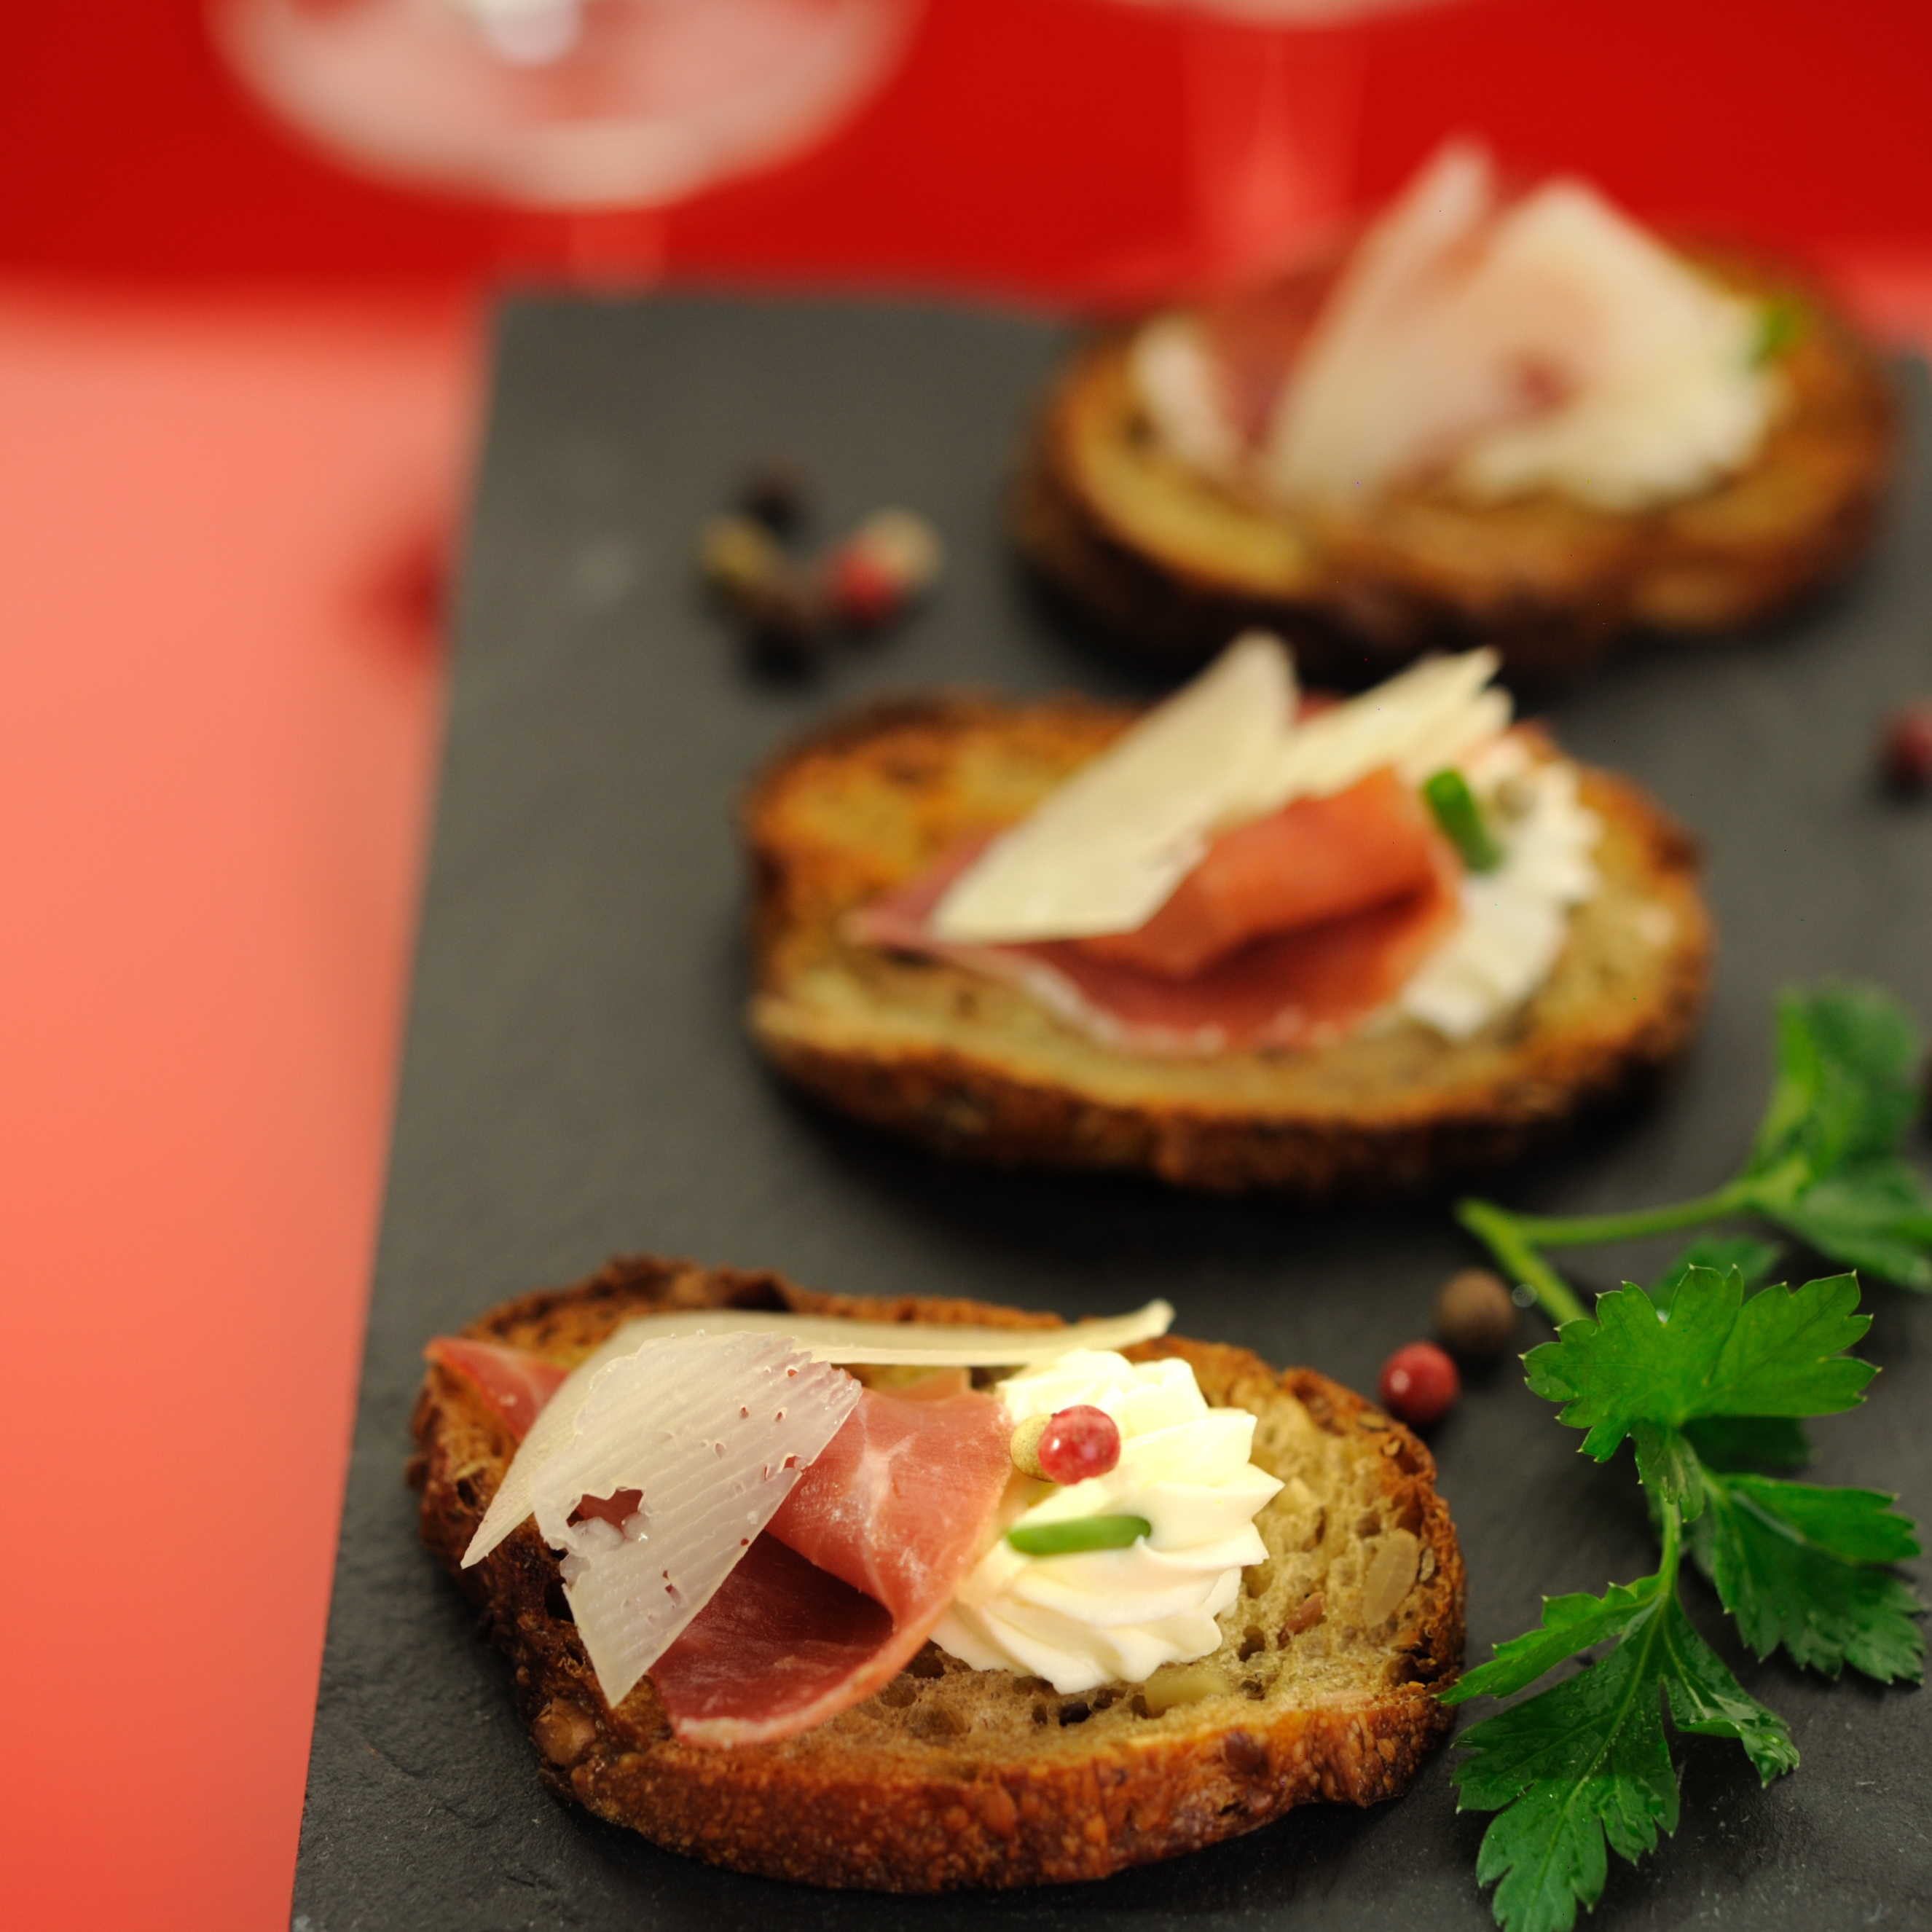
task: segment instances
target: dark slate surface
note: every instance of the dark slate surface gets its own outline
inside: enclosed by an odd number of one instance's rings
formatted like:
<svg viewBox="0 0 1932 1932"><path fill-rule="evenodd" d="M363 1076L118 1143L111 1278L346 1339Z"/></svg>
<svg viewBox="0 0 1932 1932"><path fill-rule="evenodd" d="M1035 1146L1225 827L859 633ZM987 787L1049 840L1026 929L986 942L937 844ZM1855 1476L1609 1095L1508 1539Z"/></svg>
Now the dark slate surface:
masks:
<svg viewBox="0 0 1932 1932"><path fill-rule="evenodd" d="M1440 1760L1405 1802L1366 1814L1315 1809L1209 1852L1085 1888L914 1902L812 1893L698 1868L551 1800L540 1788L496 1659L416 1540L401 1468L422 1342L502 1297L584 1274L614 1250L678 1252L858 1292L976 1294L1088 1314L1170 1295L1185 1328L1369 1385L1388 1350L1425 1329L1429 1294L1465 1252L1439 1211L1315 1216L1274 1204L1190 1200L1142 1186L954 1171L808 1112L769 1084L740 1034L741 886L729 811L742 775L787 734L872 691L945 680L1132 688L1029 607L1000 538L998 500L1023 412L1064 339L1046 324L929 308L674 301L648 304L528 304L504 317L494 412L463 582L460 654L295 1891L302 1932L573 1927L851 1931L1006 1922L1030 1927L1484 1927L1489 1915L1471 1876L1481 1820L1456 1818ZM1576 751L1633 771L1707 837L1724 952L1704 1040L1661 1107L1509 1189L1517 1200L1582 1208L1674 1198L1717 1182L1738 1158L1766 1087L1769 998L1784 980L1847 971L1886 982L1932 1018L1932 812L1882 801L1870 784L1870 740L1882 704L1932 685L1932 466L1923 375L1907 381L1918 452L1882 555L1850 592L1779 634L1744 646L1624 663L1555 708ZM1697 1584L1693 1610L1751 1687L1791 1720L1804 1768L1762 1795L1735 1746L1681 1742L1684 1818L1675 1842L1637 1870L1615 1862L1598 1925L1806 1927L1932 1922L1927 1707L1918 1696L1748 1664ZM775 451L803 460L822 481L831 520L903 500L937 520L955 560L941 597L908 632L808 690L751 682L691 584L692 538L746 460ZM1508 1372L1473 1389L1434 1441L1469 1562L1472 1655L1534 1621L1539 1595L1642 1574L1652 1552L1627 1464L1599 1470ZM1932 1307L1880 1288L1869 1352L1887 1369L1868 1411L1819 1426L1820 1478L1901 1487L1916 1514L1932 1513L1932 1456L1921 1420L1932 1381ZM1589 1256L1594 1286L1658 1256Z"/></svg>

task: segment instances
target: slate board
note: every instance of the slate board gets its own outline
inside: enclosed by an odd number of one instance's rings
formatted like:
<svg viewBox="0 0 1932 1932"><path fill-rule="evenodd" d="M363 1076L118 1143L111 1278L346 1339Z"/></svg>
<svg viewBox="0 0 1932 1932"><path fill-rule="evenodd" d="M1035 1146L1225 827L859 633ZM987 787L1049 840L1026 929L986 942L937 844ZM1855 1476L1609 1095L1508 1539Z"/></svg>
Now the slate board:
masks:
<svg viewBox="0 0 1932 1932"><path fill-rule="evenodd" d="M539 1786L499 1660L417 1540L401 1469L422 1342L504 1297L579 1276L618 1250L682 1253L859 1292L972 1294L1088 1314L1170 1296L1184 1329L1370 1386L1387 1351L1425 1330L1434 1286L1468 1254L1440 1210L1314 1215L1268 1202L1189 1199L1148 1185L954 1169L813 1112L770 1082L741 1035L742 897L730 806L745 773L789 734L873 692L954 680L1019 690L1137 688L1030 603L1001 538L1000 497L1024 412L1066 340L1055 325L930 307L672 299L644 304L530 302L502 316L494 409L464 572L448 741L294 1895L299 1932L573 1927L851 1931L967 1925L1481 1928L1490 1922L1472 1875L1482 1820L1456 1817L1439 1759L1404 1802L1365 1813L1318 1807L1208 1852L1084 1887L915 1901L814 1893L700 1868L550 1798ZM1905 375L1913 453L1882 552L1848 591L1777 634L1742 645L1622 662L1553 708L1575 752L1635 773L1705 836L1724 946L1706 1033L1674 1090L1645 1118L1504 1186L1508 1198L1553 1208L1627 1206L1701 1191L1738 1160L1766 1088L1770 998L1780 983L1837 973L1871 976L1932 1016L1932 813L1879 798L1869 761L1880 708L1932 682L1932 396L1918 370ZM1693 1611L1748 1685L1790 1720L1804 1768L1762 1795L1735 1746L1680 1740L1684 1814L1676 1841L1636 1870L1615 1861L1598 1927L1817 1927L1932 1922L1928 1708L1918 1695L1751 1664L1697 1583ZM832 526L894 501L933 517L953 559L942 595L902 634L802 688L752 680L692 580L691 544L747 460L778 452L808 466ZM1642 1574L1653 1552L1627 1462L1598 1469L1508 1370L1474 1388L1432 1440L1468 1561L1470 1656L1534 1622L1540 1595ZM1880 1288L1868 1352L1887 1370L1867 1411L1817 1426L1821 1479L1901 1487L1914 1514L1932 1514L1932 1453L1921 1420L1932 1381L1932 1306ZM1663 1256L1588 1256L1589 1286Z"/></svg>

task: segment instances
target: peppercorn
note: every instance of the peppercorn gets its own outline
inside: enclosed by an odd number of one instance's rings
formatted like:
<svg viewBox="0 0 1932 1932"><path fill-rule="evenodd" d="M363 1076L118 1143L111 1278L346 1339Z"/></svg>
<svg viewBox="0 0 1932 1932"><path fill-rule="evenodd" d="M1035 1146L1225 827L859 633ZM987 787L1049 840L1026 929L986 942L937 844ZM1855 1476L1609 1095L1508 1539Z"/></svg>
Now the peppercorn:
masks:
<svg viewBox="0 0 1932 1932"><path fill-rule="evenodd" d="M1385 1361L1378 1382L1382 1403L1401 1420L1414 1426L1424 1426L1436 1420L1453 1406L1460 1392L1460 1378L1452 1358L1433 1343L1418 1341L1397 1349Z"/></svg>
<svg viewBox="0 0 1932 1932"><path fill-rule="evenodd" d="M1435 1319L1437 1332L1448 1347L1467 1360L1490 1360L1503 1352L1516 1330L1517 1310L1508 1288L1499 1276L1487 1270L1470 1268L1451 1276L1442 1288L1436 1302Z"/></svg>
<svg viewBox="0 0 1932 1932"><path fill-rule="evenodd" d="M747 589L737 600L754 662L770 671L796 674L812 668L822 652L826 640L830 614L822 584L810 573L782 568L768 579Z"/></svg>
<svg viewBox="0 0 1932 1932"><path fill-rule="evenodd" d="M854 539L841 545L833 553L828 570L830 602L842 621L856 630L869 630L882 626L898 614L905 600L903 586L866 547Z"/></svg>
<svg viewBox="0 0 1932 1932"><path fill-rule="evenodd" d="M908 598L929 588L943 569L944 549L937 532L924 518L904 509L885 509L868 516L854 532L849 544L862 552Z"/></svg>
<svg viewBox="0 0 1932 1932"><path fill-rule="evenodd" d="M1104 1411L1093 1405L1073 1405L1053 1414L1040 1437L1036 1450L1037 1460L1046 1478L1064 1486L1108 1473L1119 1464L1122 1440L1117 1423Z"/></svg>
<svg viewBox="0 0 1932 1932"><path fill-rule="evenodd" d="M746 515L733 514L712 518L705 526L700 539L699 566L704 576L719 592L734 599L755 593L776 579L784 568L784 557L766 527Z"/></svg>
<svg viewBox="0 0 1932 1932"><path fill-rule="evenodd" d="M1898 710L1887 719L1880 746L1880 764L1885 782L1889 789L1901 796L1917 796L1932 788L1932 704L1917 702Z"/></svg>
<svg viewBox="0 0 1932 1932"><path fill-rule="evenodd" d="M741 482L735 500L743 515L755 520L775 536L783 538L795 535L808 520L811 506L810 490L800 472L782 463L763 465L749 472Z"/></svg>

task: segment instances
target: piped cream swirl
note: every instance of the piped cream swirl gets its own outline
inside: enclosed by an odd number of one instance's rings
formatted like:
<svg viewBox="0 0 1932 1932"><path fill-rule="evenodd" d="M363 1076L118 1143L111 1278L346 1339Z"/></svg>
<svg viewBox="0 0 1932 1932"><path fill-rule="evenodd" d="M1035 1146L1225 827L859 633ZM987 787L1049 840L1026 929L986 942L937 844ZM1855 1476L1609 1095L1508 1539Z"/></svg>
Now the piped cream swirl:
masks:
<svg viewBox="0 0 1932 1932"><path fill-rule="evenodd" d="M1245 1410L1208 1407L1186 1361L1174 1358L1136 1364L1114 1353L1083 1350L1005 1381L1000 1389L1016 1423L1081 1403L1104 1409L1121 1431L1121 1460L1111 1473L1062 1487L1016 1476L1002 1529L1102 1514L1138 1515L1151 1528L1130 1548L1042 1557L1022 1556L1001 1536L968 1576L933 1635L940 1646L978 1669L1010 1669L1040 1676L1065 1694L1114 1681L1142 1682L1162 1664L1202 1657L1220 1645L1216 1616L1236 1599L1242 1568L1264 1561L1267 1552L1252 1518L1282 1485L1249 1460L1256 1418Z"/></svg>

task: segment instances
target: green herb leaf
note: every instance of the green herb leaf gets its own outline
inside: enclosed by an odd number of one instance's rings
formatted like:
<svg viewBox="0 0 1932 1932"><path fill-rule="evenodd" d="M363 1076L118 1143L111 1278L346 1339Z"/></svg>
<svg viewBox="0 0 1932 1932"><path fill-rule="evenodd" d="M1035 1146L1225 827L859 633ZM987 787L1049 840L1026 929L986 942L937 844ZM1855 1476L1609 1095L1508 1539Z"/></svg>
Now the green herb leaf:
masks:
<svg viewBox="0 0 1932 1932"><path fill-rule="evenodd" d="M1826 1488L1749 1476L1709 1480L1708 1514L1693 1538L1693 1552L1755 1654L1762 1658L1781 1644L1797 1664L1837 1676L1846 1664L1880 1682L1920 1681L1923 1672L1924 1637L1913 1619L1924 1607L1906 1584L1884 1567L1919 1553L1911 1522L1890 1510L1893 1498L1870 1490Z"/></svg>
<svg viewBox="0 0 1932 1932"><path fill-rule="evenodd" d="M1685 1424L1683 1432L1708 1471L1730 1472L1754 1468L1792 1469L1802 1468L1810 1460L1810 1444L1802 1424L1792 1418L1699 1418Z"/></svg>
<svg viewBox="0 0 1932 1932"><path fill-rule="evenodd" d="M1785 1201L1764 1203L1763 1211L1822 1255L1900 1286L1923 1291L1932 1287L1932 1192L1915 1171L1900 1161L1887 1160L1841 1170Z"/></svg>
<svg viewBox="0 0 1932 1932"><path fill-rule="evenodd" d="M1456 848L1466 868L1474 874L1494 870L1504 856L1486 826L1480 808L1462 772L1447 768L1429 777L1420 790L1442 832Z"/></svg>
<svg viewBox="0 0 1932 1932"><path fill-rule="evenodd" d="M1016 1526L1007 1532L1006 1540L1014 1550L1028 1556L1048 1556L1126 1547L1152 1532L1149 1520L1130 1514L1102 1514Z"/></svg>
<svg viewBox="0 0 1932 1932"><path fill-rule="evenodd" d="M1676 1508L1682 1521L1688 1522L1702 1515L1706 1486L1702 1466L1688 1438L1680 1430L1648 1420L1638 1420L1631 1430L1640 1480L1655 1502L1667 1502Z"/></svg>
<svg viewBox="0 0 1932 1932"><path fill-rule="evenodd" d="M1771 1099L1745 1169L1746 1176L1767 1179L1788 1170L1792 1193L1839 1170L1892 1156L1917 1109L1918 1036L1910 1016L1894 1000L1874 988L1850 985L1829 985L1808 991L1787 991L1780 999L1776 1022L1778 1072Z"/></svg>
<svg viewBox="0 0 1932 1932"><path fill-rule="evenodd" d="M1579 1905L1594 1906L1607 1874L1606 1847L1631 1862L1655 1847L1658 1831L1675 1831L1678 1793L1662 1720L1665 1700L1679 1730L1738 1740L1764 1779L1795 1766L1797 1757L1782 1720L1747 1694L1699 1636L1660 1579L1646 1580L1654 1593L1624 1616L1616 1646L1594 1665L1464 1732L1458 1746L1471 1754L1453 1769L1460 1809L1498 1811L1484 1838L1478 1868L1480 1882L1497 1882L1494 1916L1508 1932L1570 1932ZM1612 1600L1604 1599L1595 1617L1577 1606L1594 1599L1556 1599L1569 1628L1579 1631L1605 1622Z"/></svg>
<svg viewBox="0 0 1932 1932"><path fill-rule="evenodd" d="M1503 1698L1525 1688L1558 1664L1625 1630L1637 1616L1653 1604L1664 1580L1660 1573L1628 1586L1612 1584L1603 1598L1580 1593L1545 1599L1540 1629L1495 1646L1492 1660L1468 1672L1441 1696L1444 1702L1456 1706L1478 1696Z"/></svg>
<svg viewBox="0 0 1932 1932"><path fill-rule="evenodd" d="M1700 1735L1734 1739L1741 1744L1762 1783L1796 1768L1800 1760L1786 1725L1777 1714L1750 1696L1696 1630L1673 1595L1665 1606L1663 1638L1670 1667L1666 1684L1673 1719L1679 1730Z"/></svg>
<svg viewBox="0 0 1932 1932"><path fill-rule="evenodd" d="M1843 1354L1869 1328L1869 1318L1855 1315L1858 1286L1849 1275L1812 1282L1793 1292L1772 1286L1744 1300L1741 1276L1692 1267L1686 1273L1666 1323L1642 1289L1633 1285L1598 1298L1596 1317L1564 1324L1556 1341L1534 1349L1525 1358L1528 1382L1535 1392L1564 1404L1559 1420L1588 1431L1584 1452L1606 1460L1641 1420L1676 1429L1701 1416L1787 1417L1828 1414L1855 1406L1874 1370Z"/></svg>
<svg viewBox="0 0 1932 1932"><path fill-rule="evenodd" d="M1694 1265L1726 1274L1735 1268L1748 1291L1767 1282L1782 1253L1780 1244L1749 1236L1703 1236L1689 1245L1648 1292L1654 1306L1666 1312L1689 1268Z"/></svg>

